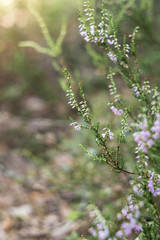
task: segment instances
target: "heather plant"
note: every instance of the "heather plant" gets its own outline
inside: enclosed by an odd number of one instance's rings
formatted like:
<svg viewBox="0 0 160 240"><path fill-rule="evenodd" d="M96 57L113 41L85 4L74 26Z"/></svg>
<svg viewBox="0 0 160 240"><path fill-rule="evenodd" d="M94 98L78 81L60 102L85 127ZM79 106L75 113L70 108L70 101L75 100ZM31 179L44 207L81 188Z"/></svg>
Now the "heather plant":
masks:
<svg viewBox="0 0 160 240"><path fill-rule="evenodd" d="M59 82L62 87L62 89L64 84L62 80L63 75L62 70L61 70L63 66L62 47L62 45L64 38L66 34L66 23L65 19L62 19L61 22L62 22L61 27L58 38L55 40L54 41L50 34L47 26L45 22L42 17L29 0L26 0L26 5L30 12L32 13L36 20L42 32L42 34L47 45L47 47L42 46L38 43L37 42L28 40L29 41L23 41L19 42L19 46L22 47L27 47L32 48L36 51L43 54L50 56L53 59L52 64L54 68L58 73L60 77L59 78Z"/></svg>
<svg viewBox="0 0 160 240"><path fill-rule="evenodd" d="M136 26L132 33L123 36L119 34L118 28L127 10L131 8L136 23L143 27L141 20L138 21L134 0L127 1L123 0L120 1L120 11L116 17L117 9L116 7L113 16L105 9L104 3L110 4L111 1L104 0L99 17L96 12L90 5L89 1L84 3L84 13L79 13L79 30L86 43L88 53L92 56L96 66L104 73L107 69L107 82L109 90L110 98L106 111L109 111L118 118L119 124L119 131L112 130L112 124L108 122L101 124L95 121L90 105L87 100L81 82L78 86L79 94L77 94L77 88L71 78L66 68L64 71L67 81L67 85L68 89L66 94L69 99L68 104L79 113L79 120L75 120L71 118L71 125L77 131L86 130L95 141L97 145L96 154L88 151L86 147L81 145L82 150L93 159L105 163L110 169L118 174L123 173L128 176L130 186L127 194L123 202L121 211L114 217L114 221L108 222L100 211L96 206L89 205L88 209L91 225L88 231L90 235L89 239L111 240L122 239L130 239L134 237L141 240L152 239L156 240L160 239L160 176L159 172L160 166L159 148L160 126L160 95L157 86L150 86L150 83L144 76L138 65L137 54L138 50L135 40L138 29ZM34 8L29 3L28 7L34 15L41 28L48 47L44 48L34 42L29 41L19 43L23 47L32 47L39 52L44 53L54 58L53 67L62 75L61 69L63 65L62 56L62 43L65 33L65 23L57 41L53 41L51 37L44 21ZM153 1L140 0L139 3L139 13L146 12L143 32L145 32L144 36L148 36L147 41L155 40L151 30L153 19L151 13L153 9ZM137 105L137 109L132 109L124 96L120 94L117 85L117 78L120 78L124 81ZM135 160L133 169L128 169L127 160L125 156L123 150L125 144L134 156ZM91 47L97 45L102 51L104 55L100 55ZM106 58L108 59L105 67Z"/></svg>
<svg viewBox="0 0 160 240"><path fill-rule="evenodd" d="M143 0L118 0L120 1L114 0L112 1L108 0L104 0L105 7L114 19L114 23L119 36L123 36L124 34L129 35L131 27L132 29L135 26L139 26L141 30L137 38L139 47L143 53L138 55L139 61L141 68L141 70L145 72L148 76L152 75L152 82L159 76L159 68L156 67L159 61L159 48L160 38L158 29L159 29L159 13L160 6L158 1L150 0L151 1ZM99 49L95 48L93 44L88 43L86 46L88 54L92 57L93 63L96 67L98 69L104 74L105 68L104 61L108 65L108 61L105 56L104 52ZM97 10L96 11L96 17L99 13L101 8L101 1L96 1ZM151 67L150 60L152 58L152 65Z"/></svg>
<svg viewBox="0 0 160 240"><path fill-rule="evenodd" d="M66 68L64 71L67 81L68 89L66 94L69 99L68 103L72 108L77 110L81 120L78 122L71 118L71 125L77 131L87 130L95 140L98 150L98 154L93 154L87 150L86 146L81 146L84 152L89 155L92 159L105 162L112 171L129 175L129 182L130 186L121 210L117 215L113 223L108 223L97 208L91 205L89 207L89 214L92 225L89 229L90 236L89 239L111 240L122 239L130 239L131 235L140 240L152 239L156 240L160 239L160 210L159 201L160 197L159 150L160 124L160 94L156 86L150 86L150 82L146 79L142 75L138 65L137 54L137 47L135 41L136 35L139 31L137 26L132 33L122 39L117 34L116 24L112 15L108 13L103 4L102 5L100 20L96 18L95 10L90 5L89 1L84 3L84 13L79 15L79 26L80 34L87 43L95 44L102 48L110 60L110 64L107 77L107 81L111 100L108 104L108 109L119 118L120 127L118 133L114 133L110 123L102 124L94 121L94 116L87 101L81 82L78 86L80 96L77 96L77 91L74 90L70 75ZM137 110L133 111L124 97L118 91L116 84L116 76L120 76L132 93L132 97L136 99L137 103ZM127 169L126 164L127 160L122 152L122 146L125 142L135 157L135 165L133 169ZM134 142L135 149L132 148Z"/></svg>

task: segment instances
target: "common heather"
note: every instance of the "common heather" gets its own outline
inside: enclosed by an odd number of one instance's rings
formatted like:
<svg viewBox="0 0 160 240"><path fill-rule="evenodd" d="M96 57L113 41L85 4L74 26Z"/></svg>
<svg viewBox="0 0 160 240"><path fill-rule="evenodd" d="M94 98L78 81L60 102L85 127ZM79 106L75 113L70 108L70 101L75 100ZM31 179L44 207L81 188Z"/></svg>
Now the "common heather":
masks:
<svg viewBox="0 0 160 240"><path fill-rule="evenodd" d="M104 161L108 167L118 173L122 172L130 176L129 183L130 187L126 196L121 210L115 217L114 228L110 228L100 211L94 206L89 205L89 214L91 222L91 226L88 231L90 235L89 239L109 240L128 239L134 235L136 239L147 240L156 240L160 239L160 217L159 206L160 194L159 153L160 121L160 94L157 88L150 86L150 82L143 78L137 63L137 49L135 40L138 30L137 26L129 36L124 36L123 41L119 39L113 17L108 12L102 3L101 17L98 23L95 11L90 5L89 1L84 2L84 13L79 13L79 28L80 34L87 43L95 44L104 49L111 62L108 70L107 83L110 79L108 86L111 100L108 105L113 114L117 115L121 124L119 134L115 136L114 132L110 128L107 122L106 127L100 126L100 122L94 122L92 118L92 113L89 107L81 84L79 86L81 101L77 101L72 87L70 75L66 69L64 71L67 81L68 86L67 95L69 98L69 103L73 108L77 109L78 114L83 118L84 122L78 123L72 119L72 124L76 130L89 130L94 138L100 153L92 155L83 145L82 149L94 160ZM118 92L114 78L116 74L120 75L122 80L124 80L127 86L132 92L132 96L137 99L137 112L135 113L124 99ZM121 154L121 144L131 136L135 150L131 149L135 158L135 169L127 169L125 159ZM114 148L110 146L110 141L115 141Z"/></svg>

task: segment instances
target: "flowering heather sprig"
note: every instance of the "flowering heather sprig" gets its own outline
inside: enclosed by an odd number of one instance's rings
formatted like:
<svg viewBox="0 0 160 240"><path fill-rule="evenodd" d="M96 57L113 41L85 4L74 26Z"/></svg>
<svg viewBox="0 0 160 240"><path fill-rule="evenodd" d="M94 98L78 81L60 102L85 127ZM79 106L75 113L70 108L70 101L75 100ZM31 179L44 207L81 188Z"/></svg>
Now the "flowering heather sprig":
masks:
<svg viewBox="0 0 160 240"><path fill-rule="evenodd" d="M137 98L140 96L140 92L139 85L137 84L132 84L132 89L134 93Z"/></svg>
<svg viewBox="0 0 160 240"><path fill-rule="evenodd" d="M149 192L151 192L155 198L156 197L159 195L160 197L160 175L156 174L150 170L148 170L148 175L149 179L148 182L148 186Z"/></svg>
<svg viewBox="0 0 160 240"><path fill-rule="evenodd" d="M114 133L111 132L110 129L108 129L104 128L103 130L105 131L102 135L103 138L108 139L109 138L111 140L115 139L114 138Z"/></svg>
<svg viewBox="0 0 160 240"><path fill-rule="evenodd" d="M152 147L155 143L155 139L156 141L160 136L160 114L156 114L156 119L153 123L153 125L149 130L149 125L147 120L145 117L141 123L140 121L138 126L140 130L137 132L135 132L133 133L134 141L137 142L138 146L138 149L144 152L144 153L148 153L148 149Z"/></svg>
<svg viewBox="0 0 160 240"><path fill-rule="evenodd" d="M82 145L82 149L94 160L104 161L113 170L130 174L135 177L131 180L130 195L122 210L117 216L119 220L114 232L108 227L105 220L98 211L94 211L90 208L90 216L92 219L92 226L89 231L93 239L100 240L126 239L132 237L132 234L137 235L139 239L144 240L148 239L153 240L158 240L160 237L160 216L158 208L155 201L160 194L160 176L157 171L159 171L159 153L160 123L160 94L156 88L151 89L149 82L146 80L142 81L140 72L137 66L135 40L135 35L138 30L137 26L132 34L130 43L127 43L127 39L125 35L120 45L117 35L117 32L112 18L102 6L100 22L97 25L94 14L94 9L90 8L89 0L84 5L85 17L79 16L80 26L80 34L84 37L84 41L96 43L99 46L107 50L107 55L112 62L116 64L115 70L122 78L126 82L128 87L132 90L133 96L137 98L138 106L138 112L137 117L135 111L132 112L128 105L118 93L113 77L115 74L110 67L107 79L110 79L109 91L114 100L108 104L113 113L120 116L121 127L115 136L110 129L109 124L106 124L107 127L100 131L99 123L94 123L85 99L84 93L81 85L79 85L80 94L82 99L78 104L75 98L68 75L66 74L68 81L68 90L67 94L70 98L69 104L73 107L77 109L79 115L84 119L85 125L72 121L71 125L77 130L85 128L92 132L96 143L100 152L93 155L86 150ZM120 145L126 141L127 136L132 134L134 140L137 144L136 149L136 158L134 171L125 170L124 165L124 159L123 152ZM108 143L108 141L115 139L116 145ZM148 170L151 165L153 170Z"/></svg>
<svg viewBox="0 0 160 240"><path fill-rule="evenodd" d="M89 208L89 216L92 222L92 226L93 227L89 228L89 232L93 237L97 237L98 239L99 240L117 240L117 238L113 237L112 239L110 236L110 231L108 226L107 225L106 221L103 217L101 213L98 209L98 208L92 205L89 205L88 210Z"/></svg>
<svg viewBox="0 0 160 240"><path fill-rule="evenodd" d="M122 109L118 109L113 106L110 107L110 108L115 115L119 115L119 116L123 114L123 110Z"/></svg>
<svg viewBox="0 0 160 240"><path fill-rule="evenodd" d="M74 129L78 131L81 130L81 126L76 122L72 122L70 125L70 126L74 126Z"/></svg>
<svg viewBox="0 0 160 240"><path fill-rule="evenodd" d="M85 122L89 124L91 124L91 119L90 110L87 104L84 93L82 87L81 83L80 85L79 83L79 90L82 98L81 102L78 103L76 99L75 100L75 95L72 88L70 78L70 76L67 70L65 68L64 72L67 79L67 82L68 88L66 96L69 97L69 101L68 104L71 105L72 109L75 108L77 109L79 115L83 117ZM80 126L78 124L73 127L77 130L80 130Z"/></svg>
<svg viewBox="0 0 160 240"><path fill-rule="evenodd" d="M116 84L115 83L113 77L115 75L114 71L113 73L110 67L109 73L107 77L107 79L111 80L110 81L110 85L107 87L109 87L110 95L115 95L117 92Z"/></svg>
<svg viewBox="0 0 160 240"><path fill-rule="evenodd" d="M156 114L156 120L154 122L152 128L151 126L151 130L154 134L152 136L153 139L156 140L160 137L160 114L158 114L160 113Z"/></svg>
<svg viewBox="0 0 160 240"><path fill-rule="evenodd" d="M152 90L153 94L151 104L151 115L153 115L159 113L160 99L160 94L157 89L157 87L156 87Z"/></svg>
<svg viewBox="0 0 160 240"><path fill-rule="evenodd" d="M134 198L133 200L132 195L130 195L127 199L127 203L126 205L117 216L117 219L120 221L122 221L121 225L121 229L117 231L116 236L120 238L124 236L124 235L128 237L129 236L130 236L133 231L137 231L139 232L143 231L142 226L139 222L140 213L139 209L143 206L142 202L139 203L139 205L135 203Z"/></svg>
<svg viewBox="0 0 160 240"><path fill-rule="evenodd" d="M128 35L132 39L127 44L128 40L125 35L122 41L118 41L117 32L112 16L108 14L104 7L104 3L102 7L100 22L96 24L95 11L90 6L89 1L84 2L84 17L79 16L80 25L79 27L80 33L86 42L92 42L105 49L107 57L116 65L115 70L122 78L126 82L128 87L132 90L133 94L138 100L138 113L141 113L140 117L132 114L128 106L118 93L113 78L114 74L110 68L108 76L111 82L109 86L110 91L110 95L114 95L114 102L109 103L111 110L117 115L121 115L121 128L116 137L111 131L108 123L106 128L101 133L99 123L93 123L91 114L81 84L78 86L81 98L80 102L77 101L71 85L70 77L66 69L64 70L67 81L68 88L67 93L69 100L68 104L74 109L76 109L78 113L84 121L80 124L72 119L71 125L76 130L86 129L93 133L95 141L99 150L98 154L91 155L83 146L83 150L94 160L103 161L114 171L130 174L135 177L130 182L130 194L122 210L117 216L119 223L113 229L109 227L98 209L90 208L90 217L92 218L93 226L89 231L94 239L103 240L112 240L132 238L132 232L137 235L137 239L144 240L160 240L160 210L158 204L160 193L160 175L159 173L160 167L159 163L160 157L159 153L160 149L159 143L160 133L160 94L157 87L151 89L149 82L146 80L142 80L142 75L137 66L135 39L138 27L135 28L132 35ZM65 23L63 26L59 37L56 43L52 40L47 28L41 16L31 7L30 9L35 16L42 30L43 34L49 48L44 48L34 42L27 42L21 43L21 46L32 47L38 51L53 57L59 57L62 52L62 43L65 33ZM134 171L130 172L124 168L124 157L125 151L120 151L121 144L131 132L137 145L136 150L136 162ZM54 66L61 76L61 65L58 59ZM115 139L116 145L113 143L111 148L107 141ZM115 229L118 229L115 237ZM128 1L129 3L135 1Z"/></svg>
<svg viewBox="0 0 160 240"><path fill-rule="evenodd" d="M118 221L119 221L123 222L121 224L120 230L117 231L116 236L120 238L124 236L124 235L127 236L127 237L131 235L133 231L140 232L144 231L143 230L141 222L140 224L141 212L142 210L139 209L144 208L143 195L144 194L143 185L140 183L136 183L137 181L136 179L130 181L130 185L132 186L132 191L133 193L127 197L126 205L124 207L121 211L121 213L118 213L117 216ZM142 181L141 180L142 176L140 176L139 178L138 176L138 181Z"/></svg>
<svg viewBox="0 0 160 240"><path fill-rule="evenodd" d="M104 8L104 6L102 7L101 14L101 19L98 25L97 26L95 22L94 11L95 10L90 7L89 1L88 1L84 3L84 15L87 16L87 19L83 20L81 15L79 15L79 19L80 23L79 27L81 36L85 38L83 39L88 42L93 42L99 45L109 49L108 53L107 54L111 61L116 62L117 62L117 54L123 58L125 57L125 59L129 58L130 47L129 44L124 44L122 50L120 50L121 44L119 44L118 39L117 39L112 18L107 12ZM125 68L128 68L128 66L125 62L121 61L121 65Z"/></svg>
<svg viewBox="0 0 160 240"><path fill-rule="evenodd" d="M131 36L131 48L130 46L131 51L130 51L132 55L135 55L136 51L135 44L135 38L136 34L138 31L139 27L138 26L136 27L135 28L132 34L129 35L130 38Z"/></svg>
<svg viewBox="0 0 160 240"><path fill-rule="evenodd" d="M108 128L102 135L99 131L99 123L95 124L92 121L92 117L90 113L90 109L88 108L84 93L81 84L79 84L79 88L81 97L82 98L81 102L78 103L75 98L71 84L70 77L70 76L67 70L65 68L64 72L67 79L68 90L67 91L67 95L70 99L69 103L72 107L77 109L78 113L82 118L83 116L84 122L87 124L79 124L72 119L72 121L71 125L73 125L75 129L75 130L79 131L82 128L87 129L91 131L94 133L95 139L95 141L102 153L100 156L94 155L88 152L86 148L82 146L82 149L94 160L104 161L113 169L127 173L134 174L133 172L127 171L127 170L122 167L124 167L123 160L120 155L120 145L124 137L125 128L127 115L125 114L123 118L122 119L122 126L119 138L118 137L117 146L115 150L116 161L113 157L113 152L114 154L113 148L106 145L106 141L107 139L111 140L114 138L114 134ZM119 116L123 113L123 109L120 109L116 111Z"/></svg>
<svg viewBox="0 0 160 240"><path fill-rule="evenodd" d="M117 62L117 58L115 54L110 51L107 55L108 55L108 56L112 62Z"/></svg>

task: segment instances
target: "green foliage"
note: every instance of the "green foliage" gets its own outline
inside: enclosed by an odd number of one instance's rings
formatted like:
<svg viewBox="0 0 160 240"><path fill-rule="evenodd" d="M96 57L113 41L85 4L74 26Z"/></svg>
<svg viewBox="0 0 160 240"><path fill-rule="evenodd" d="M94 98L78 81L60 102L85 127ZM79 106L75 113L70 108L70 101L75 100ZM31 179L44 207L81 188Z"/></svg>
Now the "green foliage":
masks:
<svg viewBox="0 0 160 240"><path fill-rule="evenodd" d="M127 44L127 36L123 37L123 44L118 40L116 27L112 16L107 13L102 3L101 18L101 22L97 25L95 18L94 11L91 7L89 1L84 3L84 15L79 14L80 28L80 33L86 42L93 42L108 52L107 54L112 63L116 65L116 73L119 73L121 77L132 92L133 96L138 100L139 114L134 114L119 94L113 77L115 73L111 67L107 79L110 79L110 95L114 96L113 100L109 103L111 111L115 114L121 116L121 127L116 139L116 146L111 146L110 140L113 140L114 136L109 127L109 124L106 124L105 133L101 133L101 127L99 122L94 123L91 112L88 106L81 84L79 86L79 90L82 101L78 103L75 96L72 86L69 73L65 68L64 72L67 80L68 91L67 89L67 96L69 96L69 104L76 109L78 113L84 120L84 124L79 124L72 119L72 124L76 130L86 129L92 132L96 143L100 151L100 155L92 154L85 148L81 144L82 150L94 160L104 161L116 172L122 172L133 175L133 181L134 185L131 194L127 199L126 205L122 211L121 217L125 221L131 221L122 223L120 230L116 233L117 237L125 239L130 235L133 229L139 232L144 230L143 234L140 234L141 239L159 239L159 229L160 225L159 218L160 214L154 202L154 197L160 194L159 181L160 175L157 175L158 169L156 165L152 165L154 172L148 169L148 164L145 159L152 159L153 156L150 150L155 148L156 155L158 156L158 149L156 146L156 139L159 139L160 117L160 113L159 104L160 98L155 99L155 88L151 89L149 82L141 76L139 68L137 64L137 51L135 41L135 36L138 30L138 27L135 28L132 34L128 36L132 40ZM137 142L136 152L138 161L133 172L129 171L124 168L125 161L121 154L121 148L122 144L130 133L134 133L133 135L135 142ZM101 228L95 226L96 230L93 228L89 231L95 240L100 232L107 231L106 238L110 235L105 221L101 221L96 209L94 214L98 223L100 222ZM130 206L136 204L138 211L145 206L147 209L147 213L151 220L149 226L145 216L133 216L135 210L130 210ZM92 54L93 58L97 59L96 55ZM136 225L133 227L132 219ZM143 204L139 201L143 199ZM130 212L130 218L127 212ZM141 5L142 8L146 5ZM153 132L155 133L152 137Z"/></svg>
<svg viewBox="0 0 160 240"><path fill-rule="evenodd" d="M156 89L152 89L143 72L138 65L138 51L135 38L137 35L137 40L143 43L147 52L149 44L159 45L159 39L158 34L154 34L154 23L153 12L155 3L152 1L142 0L138 1L134 0L108 1L106 0L102 5L100 16L96 16L88 1L86 2L87 13L90 14L90 19L86 20L85 14L80 14L79 20L84 29L80 31L82 36L84 36L86 41L94 42L101 50L97 52L96 48L89 44L86 46L87 51L92 58L94 64L101 74L108 72L107 80L110 81L110 86L111 100L108 105L113 112L120 116L118 122L119 129L114 134L115 141L110 141L113 136L110 128L112 127L108 123L103 124L99 121L94 119L94 112L91 106L92 104L86 100L82 85L74 86L70 79L70 75L66 69L64 71L68 86L67 96L69 96L69 103L73 109L76 109L80 118L76 121L71 117L73 127L78 131L82 129L87 130L97 145L97 149L92 152L88 150L88 148L81 145L84 152L93 160L101 161L108 165L113 170L119 173L121 172L133 175L134 183L136 187L140 184L145 192L143 196L137 195L131 188L131 195L134 201L135 206L140 203L141 198L144 202L144 207L140 218L138 224L142 224L144 231L143 233L136 232L138 239L159 239L159 228L158 217L159 213L154 202L155 197L148 188L150 177L146 164L157 174L159 170L158 162L159 158L159 147L158 140L153 146L148 146L148 150L147 154L142 149L136 153L140 163L136 162L133 172L126 170L128 160L125 155L126 151L124 149L128 148L128 151L133 155L134 145L131 134L134 133L138 134L141 130L141 125L147 121L147 129L150 130L156 120L156 117L159 112L159 100ZM34 42L22 42L21 46L29 46L40 52L56 58L53 64L55 69L57 69L61 76L61 65L62 43L65 32L63 28L56 43L53 41L43 20L39 14L31 6L31 10L42 30L43 35L48 47L44 48ZM117 86L117 79L124 81L132 94L131 98L135 98L136 106L137 109L132 109L126 97L119 94L119 90ZM159 58L155 47L154 51L149 47L150 51L147 58L139 62L145 67L150 66L150 57L151 55L155 63ZM107 34L111 37L108 39L114 42L114 46L105 39L100 39L98 30L106 30L108 27ZM96 25L99 19L109 26L107 27ZM132 34L128 36L128 25L131 25L134 29ZM154 178L154 184L155 190L158 185L158 178ZM94 27L94 34L90 27L91 22ZM106 67L109 63L110 58L112 67ZM137 34L138 30L137 24L140 26L140 33ZM119 23L123 23L125 29L123 29ZM124 234L122 239L128 239ZM138 177L142 177L142 181L138 180ZM120 34L125 36L119 39ZM151 215L151 220L146 218ZM105 10L106 5L110 9ZM147 155L148 161L144 160ZM63 89L65 85L62 80ZM72 239L77 236L73 234ZM84 177L88 174L85 172ZM108 54L109 59L106 59ZM155 102L152 106L152 101Z"/></svg>
<svg viewBox="0 0 160 240"><path fill-rule="evenodd" d="M54 58L53 63L54 68L60 73L61 73L61 68L60 57L62 53L62 46L64 38L66 34L66 20L64 19L63 18L61 30L58 37L56 41L53 40L45 23L45 22L41 16L37 11L32 5L29 0L27 3L27 5L29 10L31 11L35 18L38 24L41 29L43 36L48 46L47 48L45 47L40 46L38 43L31 41L23 41L19 43L19 46L22 47L29 47L34 48L37 52L45 54L50 56Z"/></svg>

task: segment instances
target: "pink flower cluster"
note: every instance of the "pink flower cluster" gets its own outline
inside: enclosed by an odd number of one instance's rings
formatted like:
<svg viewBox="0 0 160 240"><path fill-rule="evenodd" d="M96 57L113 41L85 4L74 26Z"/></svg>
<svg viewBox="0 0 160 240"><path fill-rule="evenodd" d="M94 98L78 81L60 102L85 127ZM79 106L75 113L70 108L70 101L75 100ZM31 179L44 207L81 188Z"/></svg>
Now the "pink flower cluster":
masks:
<svg viewBox="0 0 160 240"><path fill-rule="evenodd" d="M111 61L116 62L117 62L117 57L115 55L115 53L114 55L111 51L107 54Z"/></svg>
<svg viewBox="0 0 160 240"><path fill-rule="evenodd" d="M133 135L135 143L136 141L138 145L138 150L142 150L145 153L149 152L148 151L148 147L151 147L154 143L154 141L152 140L150 131L148 131L147 126L147 121L145 118L144 121L139 124L139 128L140 126L141 131L135 132Z"/></svg>
<svg viewBox="0 0 160 240"><path fill-rule="evenodd" d="M150 169L148 172L148 173L150 177L148 181L148 186L149 190L153 195L154 197L158 197L156 196L160 195L160 187L158 187L158 185L160 186L160 175L157 176L158 180L157 178L157 181L155 181L154 176L155 175L154 172L153 173Z"/></svg>
<svg viewBox="0 0 160 240"><path fill-rule="evenodd" d="M117 40L113 39L113 35L109 35L108 29L109 25L108 26L109 17L107 12L103 9L101 12L102 16L101 15L101 20L97 27L96 25L95 27L95 22L93 14L94 10L95 9L91 9L88 1L84 3L84 10L85 14L87 17L86 21L89 21L89 27L87 28L81 17L79 19L80 23L79 27L80 35L85 38L83 39L87 42L101 43L102 44L104 43L111 46L112 45L114 45L114 48L117 48L117 44L118 44ZM107 54L111 61L116 62L117 62L117 58L115 54L110 51ZM125 48L126 56L128 59L129 45L126 44L126 50Z"/></svg>
<svg viewBox="0 0 160 240"><path fill-rule="evenodd" d="M86 8L84 11L87 12L84 14L89 16L90 17L86 19L86 21L90 21L90 28L88 32L85 26L85 25L81 19L80 17L79 19L80 23L79 27L80 35L85 38L83 39L88 42L90 41L96 43L98 42L103 43L105 42L111 45L114 43L114 40L108 39L108 24L105 23L105 20L109 21L108 20L108 15L107 13L105 19L102 20L97 27L96 29L93 22L93 16L91 12L92 11L94 11L94 9L91 10Z"/></svg>
<svg viewBox="0 0 160 240"><path fill-rule="evenodd" d="M108 137L110 140L114 139L114 134L109 130L111 129L107 129L106 128L102 129L105 131L102 135L103 139L104 138Z"/></svg>
<svg viewBox="0 0 160 240"><path fill-rule="evenodd" d="M153 125L151 129L151 130L154 134L153 133L152 138L156 140L157 139L159 138L160 134L160 114L157 114L156 116L156 120Z"/></svg>
<svg viewBox="0 0 160 240"><path fill-rule="evenodd" d="M152 147L155 143L155 139L156 140L159 138L160 134L160 114L157 114L156 116L156 120L153 124L153 125L149 131L148 128L148 124L146 119L145 118L143 122L140 122L139 127L141 130L133 134L134 140L138 145L138 149L144 151L142 152L146 153L148 152L148 148Z"/></svg>
<svg viewBox="0 0 160 240"><path fill-rule="evenodd" d="M122 115L123 114L123 110L121 109L118 110L118 109L113 106L110 107L110 108L115 115Z"/></svg>
<svg viewBox="0 0 160 240"><path fill-rule="evenodd" d="M134 205L133 200L131 194L127 199L127 205L122 209L121 213L118 214L117 217L119 221L123 219L123 223L121 225L121 230L117 231L116 236L120 238L123 237L124 233L127 236L131 235L132 231L134 230L139 231L137 232L143 231L142 227L140 223L138 223L138 220L140 216L139 206L137 205L138 204Z"/></svg>
<svg viewBox="0 0 160 240"><path fill-rule="evenodd" d="M81 130L81 126L77 124L79 123L76 122L72 122L70 125L70 126L74 126L74 129L78 131Z"/></svg>
<svg viewBox="0 0 160 240"><path fill-rule="evenodd" d="M139 97L140 93L139 88L138 90L138 86L135 86L133 83L132 87L133 85L133 92L135 93L136 97Z"/></svg>
<svg viewBox="0 0 160 240"><path fill-rule="evenodd" d="M89 230L88 230L90 234L94 237L96 237L100 240L117 240L117 238L111 238L110 236L110 232L108 226L107 227L105 219L101 216L98 217L96 213L97 212L98 212L98 216L99 215L99 211L96 210L96 211L92 210L91 210L89 214L89 215L92 220L94 226L89 228Z"/></svg>

